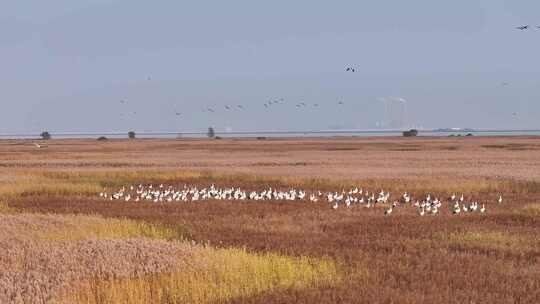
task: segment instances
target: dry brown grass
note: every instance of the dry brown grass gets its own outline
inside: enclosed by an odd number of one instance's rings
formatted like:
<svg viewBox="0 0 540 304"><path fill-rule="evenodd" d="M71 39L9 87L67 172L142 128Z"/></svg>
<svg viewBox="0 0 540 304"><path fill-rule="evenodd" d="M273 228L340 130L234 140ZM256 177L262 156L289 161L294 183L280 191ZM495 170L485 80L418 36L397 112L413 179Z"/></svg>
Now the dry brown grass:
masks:
<svg viewBox="0 0 540 304"><path fill-rule="evenodd" d="M535 253L540 246L540 238L536 235L527 235L516 233L511 233L500 231L470 231L462 233L454 233L441 237L441 241L445 241L448 242L449 246L458 246L464 248L484 250L494 250L504 252L512 252L518 254L526 254L530 252Z"/></svg>
<svg viewBox="0 0 540 304"><path fill-rule="evenodd" d="M540 158L538 138L418 138L413 139L395 138L277 139L263 141L227 139L220 141L196 140L112 140L98 144L93 140L52 140L47 149L37 150L28 141L0 141L0 170L12 172L16 170L65 170L76 169L80 171L115 170L177 169L201 171L214 171L273 176L295 176L355 180L360 179L407 179L430 178L475 179L500 177L510 179L540 180ZM491 148L490 145L509 148ZM518 145L520 150L509 149Z"/></svg>
<svg viewBox="0 0 540 304"><path fill-rule="evenodd" d="M147 302L200 301L250 303L537 303L540 296L540 220L538 204L540 197L540 148L536 138L419 139L331 139L247 141L112 141L97 145L87 141L52 141L48 150L34 150L18 143L0 143L0 151L5 157L0 163L0 199L11 216L28 216L28 228L42 215L12 214L23 212L66 214L73 222L74 234L48 233L35 252L26 248L17 257L31 260L29 269L38 273L52 272L57 262L36 259L37 252L53 252L55 256L72 257L82 252L108 250L114 253L106 263L119 263L114 248L136 252L145 246L184 248L173 263L178 267L206 270L195 273L178 271L172 273L153 271L141 276L131 275L81 280L72 299L94 303L123 302L135 297ZM264 186L333 190L359 185L375 190L382 188L398 193L406 190L417 195L429 192L442 197L457 192L485 203L489 211L484 215L451 216L448 211L437 217L421 217L404 209L390 217L384 217L380 210L356 208L332 211L326 203L248 203L213 201L196 204L162 204L101 201L95 195L104 188L110 191L127 183L156 183L233 186L261 190ZM161 240L124 240L148 230L146 224L166 232L147 234L162 239L171 234L213 246L198 246ZM114 234L106 225L128 225ZM24 239L24 232L8 233L16 239ZM157 255L155 267L167 267ZM502 193L505 202L500 205L494 201ZM26 279L8 286L26 286ZM61 228L47 223L50 232ZM279 265L291 263L294 267L281 269ZM50 286L62 286L55 278ZM206 257L195 261L187 256ZM5 242L0 249L13 246ZM241 278L230 274L241 273ZM89 214L91 219L79 214Z"/></svg>
<svg viewBox="0 0 540 304"><path fill-rule="evenodd" d="M518 211L519 214L529 216L536 217L540 217L540 204L536 203L538 204L529 204L524 206L519 210Z"/></svg>
<svg viewBox="0 0 540 304"><path fill-rule="evenodd" d="M5 214L14 213L16 211L15 209L8 206L8 204L2 201L0 201L0 214Z"/></svg>

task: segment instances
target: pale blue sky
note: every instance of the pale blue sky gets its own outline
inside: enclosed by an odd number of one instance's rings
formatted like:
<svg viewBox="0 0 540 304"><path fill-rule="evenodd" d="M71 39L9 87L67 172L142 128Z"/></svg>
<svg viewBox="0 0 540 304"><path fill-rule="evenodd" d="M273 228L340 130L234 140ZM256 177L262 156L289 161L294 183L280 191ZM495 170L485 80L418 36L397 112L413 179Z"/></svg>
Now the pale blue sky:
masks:
<svg viewBox="0 0 540 304"><path fill-rule="evenodd" d="M540 1L472 0L436 1L432 0L382 1L148 1L63 0L33 1L20 0L0 4L0 101L0 133L50 131L201 130L213 125L217 130L267 130L347 128L373 128L384 119L384 108L378 98L392 96L406 98L409 124L433 127L518 128L540 128L540 28ZM265 108L263 103L282 98L286 103ZM225 111L224 105L244 105L244 110ZM527 31L513 29L523 23L534 27ZM357 73L345 73L345 66L356 66ZM318 107L295 108L301 102ZM215 109L214 113L200 111L208 107ZM174 111L183 112L179 118Z"/></svg>

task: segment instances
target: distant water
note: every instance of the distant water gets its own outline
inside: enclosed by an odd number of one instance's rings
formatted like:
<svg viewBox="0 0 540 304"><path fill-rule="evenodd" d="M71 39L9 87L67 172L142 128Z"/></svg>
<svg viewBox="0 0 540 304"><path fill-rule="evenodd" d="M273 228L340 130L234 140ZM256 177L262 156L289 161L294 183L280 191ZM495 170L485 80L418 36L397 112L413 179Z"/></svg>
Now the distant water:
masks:
<svg viewBox="0 0 540 304"><path fill-rule="evenodd" d="M337 130L309 131L271 131L249 132L219 132L217 129L214 135L222 137L383 137L402 136L402 131L394 130L372 130L368 131L356 130L345 130L341 131ZM475 136L540 136L540 130L484 130L462 131L419 130L418 136L448 137L451 136L465 136L468 134ZM127 132L90 132L86 133L64 132L51 132L52 138L96 138L101 136L105 136L109 138L127 138ZM138 138L206 138L206 132L183 132L136 132ZM0 139L37 139L40 137L35 134L0 134Z"/></svg>
<svg viewBox="0 0 540 304"><path fill-rule="evenodd" d="M540 136L540 130L497 130L491 131L462 131L444 132L430 131L420 132L419 135L424 136L449 136L453 135L455 136L459 135L463 136L470 133L474 136Z"/></svg>

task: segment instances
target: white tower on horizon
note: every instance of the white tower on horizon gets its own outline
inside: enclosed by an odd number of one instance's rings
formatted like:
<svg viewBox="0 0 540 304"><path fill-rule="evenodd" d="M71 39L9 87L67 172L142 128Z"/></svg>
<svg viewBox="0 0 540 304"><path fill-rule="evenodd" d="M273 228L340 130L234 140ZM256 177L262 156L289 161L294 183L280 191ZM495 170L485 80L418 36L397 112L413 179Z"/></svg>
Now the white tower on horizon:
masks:
<svg viewBox="0 0 540 304"><path fill-rule="evenodd" d="M404 98L400 97L382 97L378 100L383 103L384 110L384 114L382 122L380 127L387 129L404 129L408 127L407 116L407 102Z"/></svg>

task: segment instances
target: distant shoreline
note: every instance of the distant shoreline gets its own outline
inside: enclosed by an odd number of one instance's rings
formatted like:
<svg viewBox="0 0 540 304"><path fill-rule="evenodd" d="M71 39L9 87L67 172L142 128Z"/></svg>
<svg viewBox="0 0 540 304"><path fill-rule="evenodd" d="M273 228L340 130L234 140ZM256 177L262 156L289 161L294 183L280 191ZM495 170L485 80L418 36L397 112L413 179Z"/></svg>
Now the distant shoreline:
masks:
<svg viewBox="0 0 540 304"><path fill-rule="evenodd" d="M402 136L403 130L318 130L284 131L251 131L221 132L216 130L215 135L221 137L235 137L239 138L262 137L340 137L344 136L361 137L383 137ZM418 137L434 137L465 136L470 133L473 136L540 136L540 130L508 130L484 129L478 130L466 129L462 130L442 129L435 129L433 130L418 130ZM123 138L127 137L128 132L49 132L53 138L71 138L75 139L96 138L102 136L113 138ZM151 132L139 132L135 131L138 138L203 138L207 137L207 132L203 131L199 132L183 132L179 131ZM25 133L16 133L12 134L0 134L0 139L40 139L40 135Z"/></svg>

